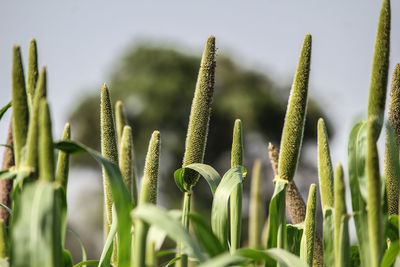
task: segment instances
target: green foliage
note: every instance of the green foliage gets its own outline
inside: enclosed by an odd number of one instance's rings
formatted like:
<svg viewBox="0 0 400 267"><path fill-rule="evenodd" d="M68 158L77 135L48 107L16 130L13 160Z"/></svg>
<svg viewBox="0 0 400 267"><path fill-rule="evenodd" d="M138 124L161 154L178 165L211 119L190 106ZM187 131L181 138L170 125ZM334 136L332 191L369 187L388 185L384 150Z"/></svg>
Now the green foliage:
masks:
<svg viewBox="0 0 400 267"><path fill-rule="evenodd" d="M46 70L43 69L37 81L37 56L35 40L31 41L28 74L28 91L25 91L25 82L19 47L13 47L13 96L12 103L14 114L12 124L15 141L12 149L17 159L16 166L9 166L0 172L0 179L15 179L11 195L13 202L11 209L0 203L12 215L9 228L0 217L0 266L56 266L66 267L96 264L101 267L132 267L156 266L158 257L176 254L160 266L176 265L183 267L193 264L200 266L281 266L294 267L315 265L317 192L315 184L311 184L304 222L296 224L286 224L285 198L288 185L295 186L293 182L303 137L311 53L311 36L306 34L287 109L283 130L279 163L277 152L270 144L274 174L274 193L269 204L269 216L266 223L266 245L260 244L260 210L262 206L260 198L261 186L260 162L255 163L252 182L251 205L250 248L240 248L241 225L242 185L246 172L243 166L243 134L241 120L235 121L231 155L231 168L221 177L214 168L203 163L214 85L215 55L215 37L208 38L201 65L190 116L183 167L174 172L175 183L184 194L182 211L168 211L157 207L160 154L160 131L154 131L149 142L139 197L137 193L132 131L126 119L121 102L117 102L115 122L109 92L106 86L102 88L100 109L101 153L75 141L70 141L70 125L66 124L62 140L53 143L51 117L46 92ZM349 179L354 220L358 243L350 248L349 228L345 197L345 185L343 167L338 163L334 180L325 124L321 118L318 123L318 161L323 214L324 266L400 266L399 223L398 202L393 195L398 195L399 155L396 110L399 66L395 69L386 142L385 163L386 187L380 174L377 142L381 131L385 95L383 88L386 82L390 23L390 2L383 0L376 45L372 75L368 119L355 125L349 137L348 156ZM105 199L105 244L99 260L87 260L85 250L82 244L82 262L73 265L71 254L64 246L66 227L69 154L87 151L103 168ZM192 190L200 175L208 182L213 196L210 222L197 213L190 212ZM166 236L177 245L177 250L161 250ZM56 173L54 161L54 148L60 149ZM191 222L194 235L188 230ZM10 105L1 110L2 115Z"/></svg>

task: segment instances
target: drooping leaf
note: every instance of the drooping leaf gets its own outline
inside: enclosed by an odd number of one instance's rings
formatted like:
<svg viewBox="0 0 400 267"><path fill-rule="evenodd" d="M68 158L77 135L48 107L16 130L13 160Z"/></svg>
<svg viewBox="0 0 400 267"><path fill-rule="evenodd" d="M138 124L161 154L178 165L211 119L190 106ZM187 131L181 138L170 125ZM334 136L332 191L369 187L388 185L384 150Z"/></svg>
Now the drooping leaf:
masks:
<svg viewBox="0 0 400 267"><path fill-rule="evenodd" d="M132 213L132 217L142 220L148 224L155 225L159 228L164 230L170 238L177 242L181 242L184 246L187 254L192 256L196 258L201 262L207 260L204 254L196 240L192 238L188 231L182 226L181 222L173 218L168 212L163 209L150 204L139 204L139 206L134 209Z"/></svg>
<svg viewBox="0 0 400 267"><path fill-rule="evenodd" d="M194 231L196 235L197 239L202 246L202 247L207 253L211 258L215 256L224 252L225 251L222 245L218 239L214 234L211 228L210 227L199 214L193 213L189 213L188 215L191 221Z"/></svg>
<svg viewBox="0 0 400 267"><path fill-rule="evenodd" d="M200 174L208 183L213 194L214 194L219 184L221 179L219 174L218 173L214 168L209 165L200 163L195 163L193 164L187 165L185 168L181 168L175 171L174 174L174 178L177 185L179 189L183 192L187 192L189 191L185 188L183 179L184 177L184 173L185 169L190 169Z"/></svg>
<svg viewBox="0 0 400 267"><path fill-rule="evenodd" d="M0 109L0 121L4 115L9 108L10 108L12 104L11 101L9 103Z"/></svg>
<svg viewBox="0 0 400 267"><path fill-rule="evenodd" d="M117 231L118 235L118 265L121 267L129 266L130 262L130 246L126 244L130 244L130 232L132 223L130 217L130 212L132 208L131 196L123 180L122 175L117 164L105 158L98 152L78 142L70 141L62 141L55 143L55 147L64 151L70 152L70 153L86 151L103 166L104 170L107 174L110 183L113 202L115 203L116 215L118 223Z"/></svg>
<svg viewBox="0 0 400 267"><path fill-rule="evenodd" d="M386 251L384 255L380 266L383 267L391 267L392 265L395 261L397 256L399 255L400 249L399 241L398 240L394 242L393 242Z"/></svg>

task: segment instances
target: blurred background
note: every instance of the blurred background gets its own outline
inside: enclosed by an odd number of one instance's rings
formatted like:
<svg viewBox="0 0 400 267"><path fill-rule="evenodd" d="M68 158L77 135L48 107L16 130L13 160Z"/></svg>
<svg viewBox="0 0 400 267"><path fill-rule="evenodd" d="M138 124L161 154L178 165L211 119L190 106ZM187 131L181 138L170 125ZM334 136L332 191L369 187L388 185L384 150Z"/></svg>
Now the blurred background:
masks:
<svg viewBox="0 0 400 267"><path fill-rule="evenodd" d="M30 37L37 38L40 64L48 67L48 94L53 115L53 131L56 138L60 136L65 122L71 122L73 138L99 150L99 119L100 89L103 83L108 83L113 101L122 100L132 126L138 174L140 179L150 133L156 129L161 130L162 150L159 190L159 205L169 208L179 208L182 195L173 182L173 171L181 166L188 118L203 46L208 35L215 35L218 49L215 93L205 163L212 165L222 174L229 168L233 122L237 117L243 120L245 140L245 166L250 172L245 182L243 242L246 243L247 200L252 166L255 159L262 159L266 210L273 187L273 177L268 158L268 142L279 145L285 109L301 46L305 33L310 32L313 37L313 48L308 107L304 144L295 180L305 197L310 183L317 182L316 120L321 116L326 119L331 140L332 161L347 164L347 138L354 122L365 117L368 97L369 79L380 1L286 1L282 3L275 1L203 1L199 4L176 1L144 3L129 1L110 2L101 0L75 0L59 2L49 1L1 1L0 16L0 106L7 104L11 98L11 49L14 44L21 45L26 67ZM85 155L73 156L68 192L69 204L69 228L81 235L90 259L98 258L103 247L102 226L102 181L100 168ZM389 74L400 60L400 3L392 0L392 23L390 67ZM195 210L209 217L211 195L205 182L200 181L194 190ZM66 239L76 261L80 259L80 244L72 234ZM10 111L0 122L0 140L5 140L10 116Z"/></svg>

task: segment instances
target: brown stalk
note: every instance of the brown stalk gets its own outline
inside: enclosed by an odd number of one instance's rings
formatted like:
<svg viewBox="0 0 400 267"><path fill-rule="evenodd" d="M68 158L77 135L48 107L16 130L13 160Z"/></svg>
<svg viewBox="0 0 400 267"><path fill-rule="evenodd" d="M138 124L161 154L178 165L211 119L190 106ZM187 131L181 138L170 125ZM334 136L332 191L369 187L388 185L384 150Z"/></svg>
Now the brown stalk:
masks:
<svg viewBox="0 0 400 267"><path fill-rule="evenodd" d="M7 145L4 150L3 156L2 169L8 169L15 165L14 159L14 155L12 147L13 146L12 123L10 122L7 138L6 145ZM12 179L0 179L0 202L8 207L11 207L11 201L10 194L12 189L13 181ZM0 207L0 219L3 219L5 224L8 226L9 222L10 214L4 207Z"/></svg>

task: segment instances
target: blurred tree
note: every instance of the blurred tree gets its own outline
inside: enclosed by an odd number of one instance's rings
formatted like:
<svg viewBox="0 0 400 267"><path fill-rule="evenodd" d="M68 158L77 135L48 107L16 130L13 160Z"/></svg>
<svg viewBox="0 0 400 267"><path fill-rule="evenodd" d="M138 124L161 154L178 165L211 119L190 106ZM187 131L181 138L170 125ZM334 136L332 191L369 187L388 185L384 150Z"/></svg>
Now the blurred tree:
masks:
<svg viewBox="0 0 400 267"><path fill-rule="evenodd" d="M168 192L174 184L170 182L175 169L180 168L183 155L189 114L201 57L188 55L168 48L151 46L147 44L141 44L130 49L112 71L109 87L113 101L119 100L123 101L129 122L133 129L134 143L137 162L140 167L143 163L149 139L153 129L160 129L162 141L162 152L164 156L161 160L162 176L169 180L166 184L169 189L163 191ZM205 162L215 167L222 155L226 156L231 146L233 123L236 118L240 118L243 122L245 135L251 133L259 133L265 141L266 154L268 141L279 144L290 86L279 87L266 75L239 65L227 56L217 56L216 83ZM100 91L82 99L70 118L73 128L73 138L99 150L99 117ZM317 103L310 98L308 106L308 111L304 136L304 142L316 138L317 118L325 117ZM91 164L89 157L75 157L74 164ZM229 158L224 169L220 168L221 172L229 168ZM326 119L329 130L329 123Z"/></svg>

